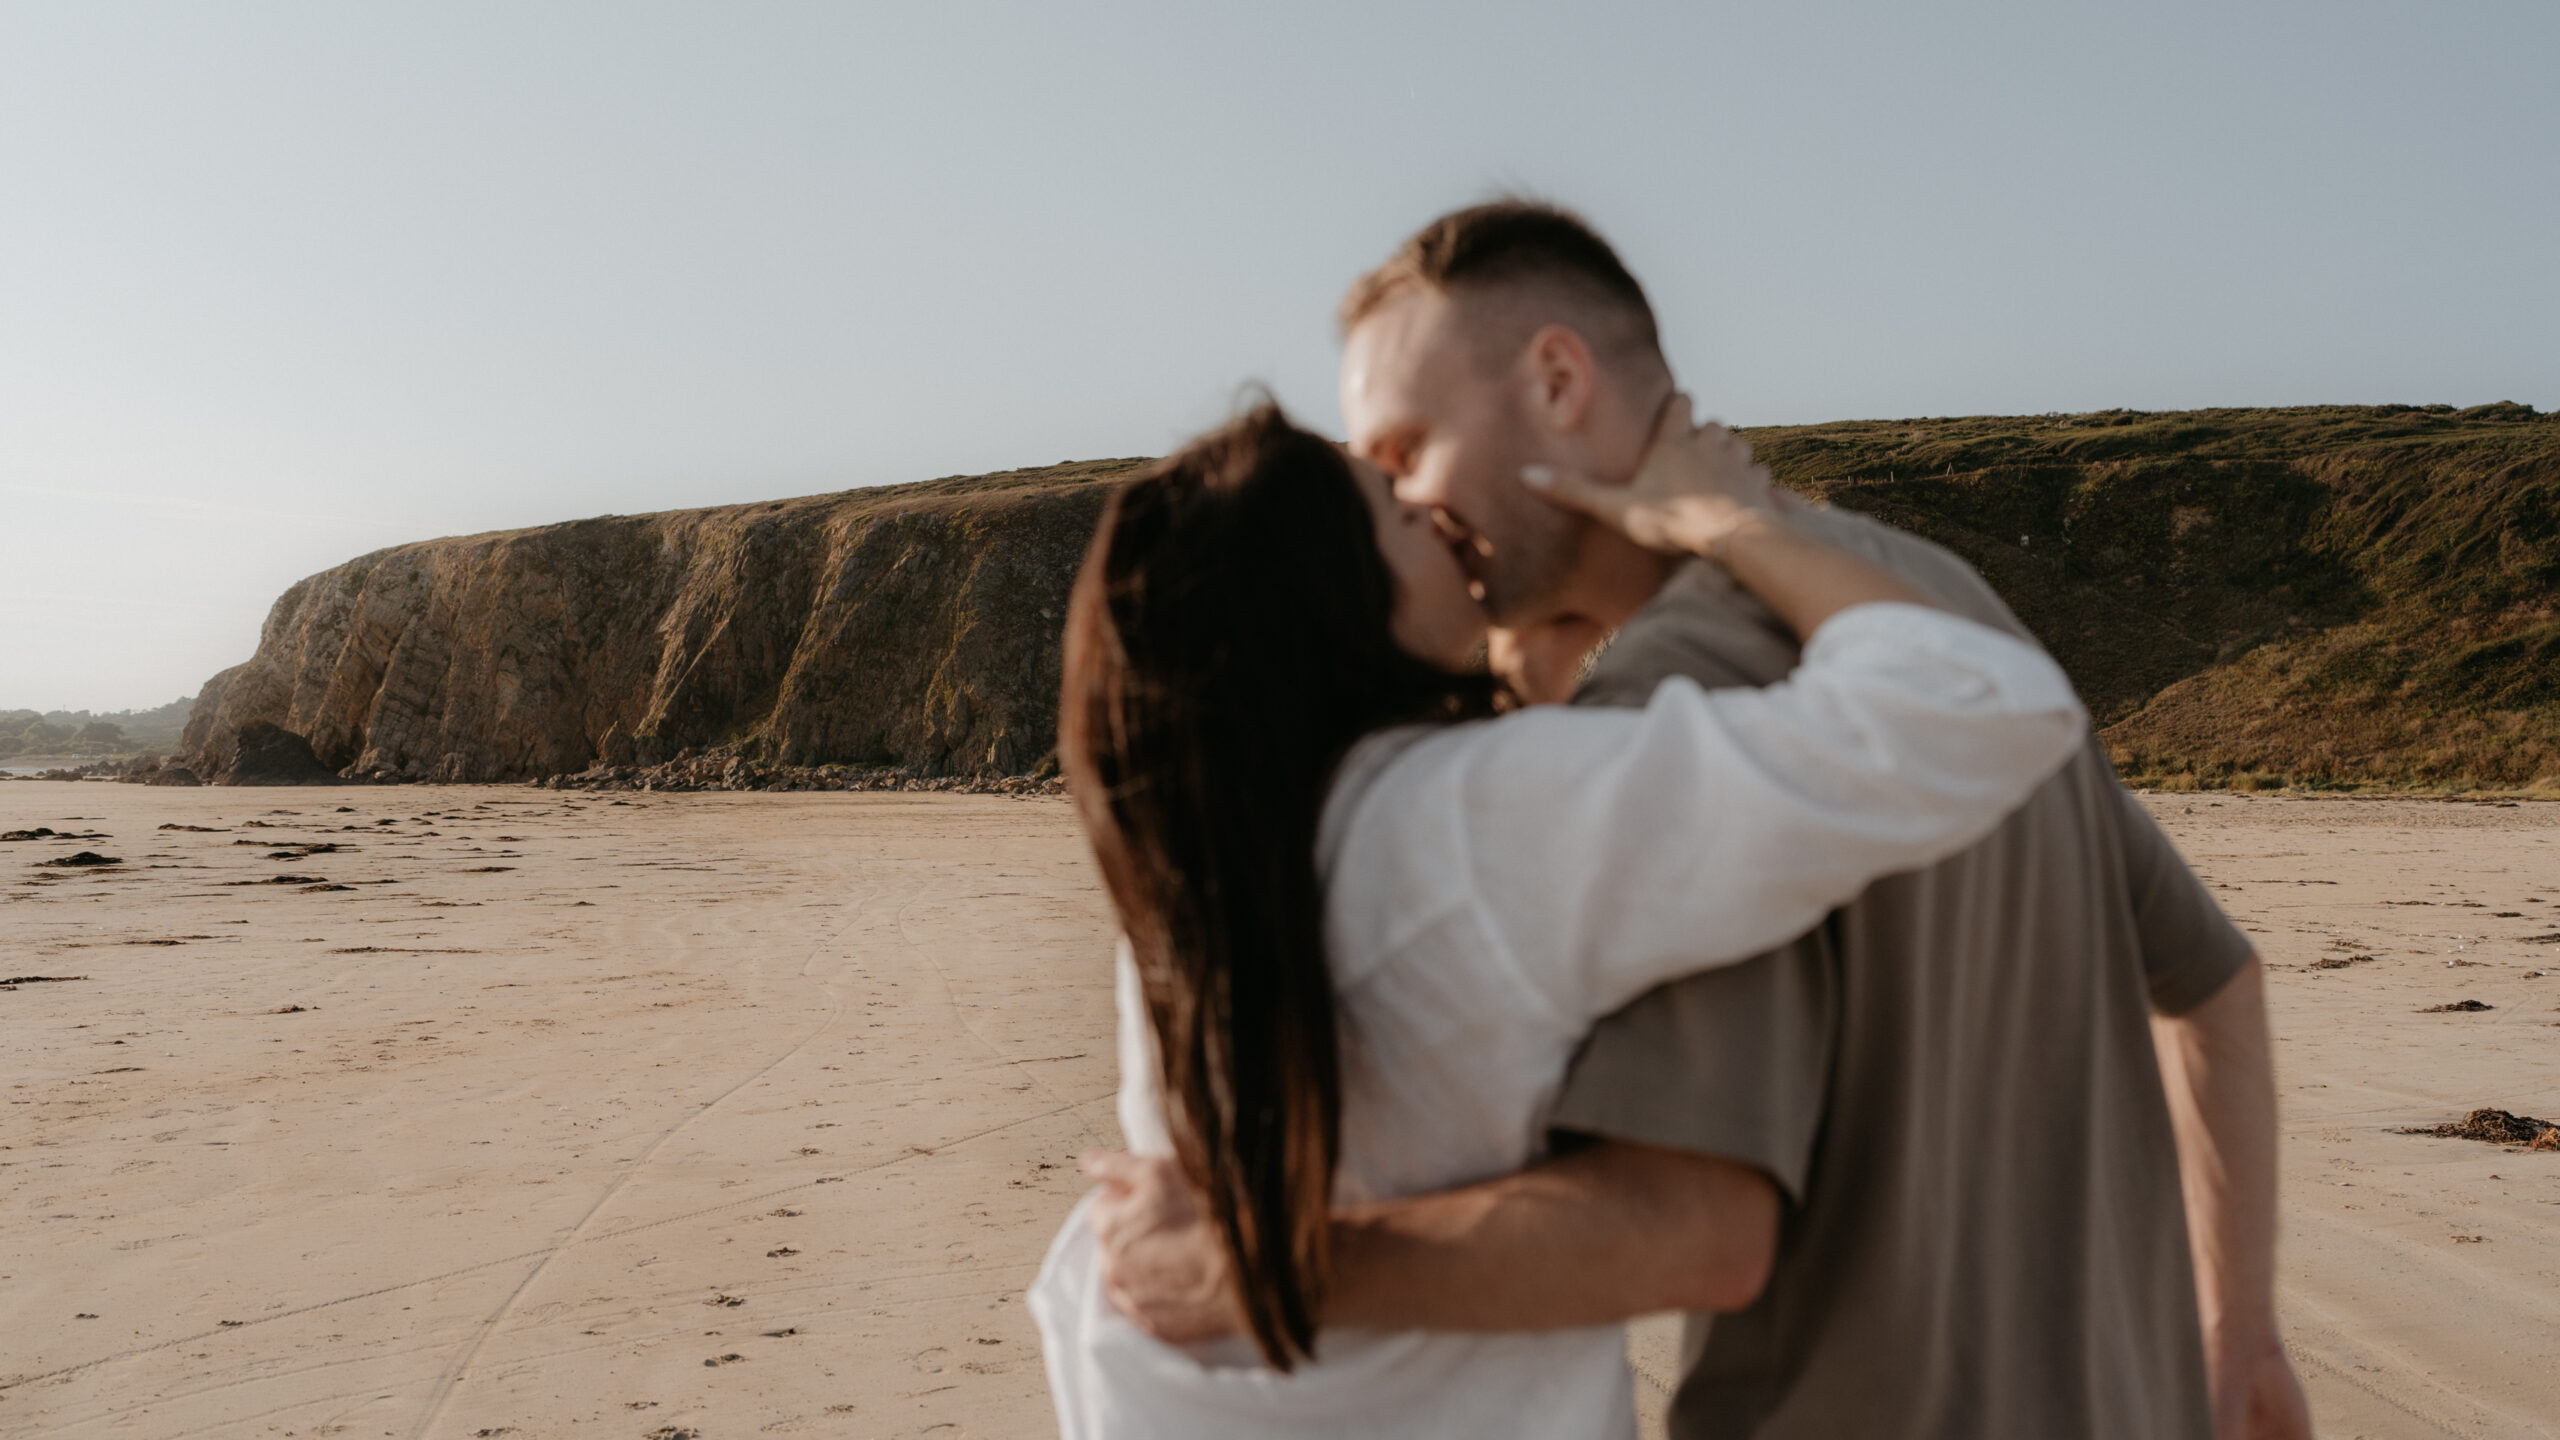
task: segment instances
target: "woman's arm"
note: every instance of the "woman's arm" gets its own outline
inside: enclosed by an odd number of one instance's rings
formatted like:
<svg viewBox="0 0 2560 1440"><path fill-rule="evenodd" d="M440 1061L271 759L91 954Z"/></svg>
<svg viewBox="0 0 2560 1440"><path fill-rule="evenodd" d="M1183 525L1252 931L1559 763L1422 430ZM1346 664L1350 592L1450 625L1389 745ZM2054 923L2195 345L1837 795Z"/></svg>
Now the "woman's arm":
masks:
<svg viewBox="0 0 2560 1440"><path fill-rule="evenodd" d="M1667 680L1644 711L1537 706L1425 745L1394 791L1370 797L1343 866L1393 871L1423 853L1454 855L1513 968L1577 1024L1666 979L1747 957L1800 934L1879 876L1931 863L1979 839L2079 748L2086 718L2060 669L2034 645L1946 613L1902 604L1858 604L1831 616L1806 645L1802 667L1779 686L1704 691L1685 679Z"/></svg>

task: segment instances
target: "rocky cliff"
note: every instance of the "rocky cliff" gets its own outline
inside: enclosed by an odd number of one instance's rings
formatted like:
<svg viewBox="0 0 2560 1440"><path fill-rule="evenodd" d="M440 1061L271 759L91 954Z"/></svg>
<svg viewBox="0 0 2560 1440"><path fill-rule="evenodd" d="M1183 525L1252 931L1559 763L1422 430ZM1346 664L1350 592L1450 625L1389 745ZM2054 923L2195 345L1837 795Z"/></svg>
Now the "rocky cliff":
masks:
<svg viewBox="0 0 2560 1440"><path fill-rule="evenodd" d="M1855 423L1750 432L1755 444L1788 483L1933 537L1975 562L2075 676L2127 778L2158 786L2560 786L2560 417L2500 403L2459 411L2443 406L2320 407Z"/></svg>
<svg viewBox="0 0 2560 1440"><path fill-rule="evenodd" d="M182 747L186 765L207 778L253 781L295 768L265 743L243 773L241 734L263 720L300 739L322 767L357 779L479 781L534 779L603 764L650 766L711 749L763 764L892 766L927 775L1029 773L1046 763L1053 743L1059 624L1066 589L1111 479L1141 462L1102 461L750 505L588 521L391 547L301 581L275 602L253 659L210 680L191 715Z"/></svg>
<svg viewBox="0 0 2560 1440"><path fill-rule="evenodd" d="M1859 422L1747 432L1787 483L1939 539L1980 566L2076 677L2129 776L2165 785L2560 785L2560 418L2510 404L2469 409L2387 406ZM763 504L582 522L385 549L300 583L275 604L254 659L210 681L187 727L185 761L216 779L333 771L362 779L519 780L613 765L874 766L927 776L1028 774L1050 765L1062 598L1109 483L1141 462L1105 461Z"/></svg>

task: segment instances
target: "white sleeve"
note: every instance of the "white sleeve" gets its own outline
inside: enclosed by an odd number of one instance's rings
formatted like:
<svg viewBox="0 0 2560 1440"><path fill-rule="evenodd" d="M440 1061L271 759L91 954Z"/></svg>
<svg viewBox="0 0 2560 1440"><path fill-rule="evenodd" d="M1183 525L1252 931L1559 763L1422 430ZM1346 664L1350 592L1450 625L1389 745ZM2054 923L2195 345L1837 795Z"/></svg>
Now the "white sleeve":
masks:
<svg viewBox="0 0 2560 1440"><path fill-rule="evenodd" d="M1934 608L1876 603L1835 614L1804 646L1801 668L1777 686L1706 691L1682 677L1665 681L1645 710L1539 707L1493 721L1461 752L1454 798L1472 887L1525 978L1577 1020L1603 1015L1663 980L1752 956L1801 934L1876 878L1942 859L1983 837L2080 746L2086 717L2061 669L2036 646Z"/></svg>
<svg viewBox="0 0 2560 1440"><path fill-rule="evenodd" d="M1132 1154L1167 1157L1173 1153L1162 1106L1160 1071L1153 1033L1144 1005L1132 949L1124 935L1118 942L1115 965L1115 1005L1117 1013L1117 1052L1120 1075L1116 1109L1124 1145Z"/></svg>

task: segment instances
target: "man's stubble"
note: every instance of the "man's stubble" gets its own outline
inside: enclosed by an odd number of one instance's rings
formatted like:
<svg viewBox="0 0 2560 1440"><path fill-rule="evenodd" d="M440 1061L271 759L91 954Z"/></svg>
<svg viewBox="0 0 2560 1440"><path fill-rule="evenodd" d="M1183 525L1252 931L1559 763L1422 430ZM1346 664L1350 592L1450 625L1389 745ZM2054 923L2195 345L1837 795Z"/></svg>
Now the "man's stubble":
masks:
<svg viewBox="0 0 2560 1440"><path fill-rule="evenodd" d="M1494 626L1516 628L1543 623L1563 614L1571 583L1582 560L1591 522L1544 500L1517 480L1523 465L1548 462L1524 417L1506 405L1499 412L1497 443L1488 447L1492 463L1475 479L1481 515L1459 517L1490 545L1490 553L1479 553L1473 565L1484 590L1479 602Z"/></svg>

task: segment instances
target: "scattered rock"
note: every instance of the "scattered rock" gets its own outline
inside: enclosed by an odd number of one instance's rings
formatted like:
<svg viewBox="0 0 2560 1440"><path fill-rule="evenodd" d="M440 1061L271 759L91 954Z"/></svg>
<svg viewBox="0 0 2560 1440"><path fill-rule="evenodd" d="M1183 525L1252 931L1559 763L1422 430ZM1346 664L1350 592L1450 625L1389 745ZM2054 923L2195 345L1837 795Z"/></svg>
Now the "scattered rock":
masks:
<svg viewBox="0 0 2560 1440"><path fill-rule="evenodd" d="M756 763L723 750L648 766L598 764L583 772L552 776L532 783L555 790L628 790L666 792L717 791L879 791L1027 795L1064 795L1064 781L1054 776L931 776L909 768L835 765L801 766Z"/></svg>
<svg viewBox="0 0 2560 1440"><path fill-rule="evenodd" d="M707 1367L715 1367L742 1362L746 1357L736 1353L729 1353L707 1359L702 1363ZM689 1435L692 1432L683 1432Z"/></svg>
<svg viewBox="0 0 2560 1440"><path fill-rule="evenodd" d="M107 777L123 783L163 786L192 787L204 783L196 771L183 764L172 762L155 755L143 755L127 760L110 763L103 771Z"/></svg>
<svg viewBox="0 0 2560 1440"><path fill-rule="evenodd" d="M2497 1144L2526 1146L2537 1149L2560 1149L2560 1127L2551 1122L2494 1108L2480 1108L2470 1112L2461 1120L2429 1126L2399 1128L2393 1133L2474 1140Z"/></svg>
<svg viewBox="0 0 2560 1440"><path fill-rule="evenodd" d="M44 866L58 868L78 868L116 866L124 863L120 857L107 856L91 851L81 851L40 863Z"/></svg>
<svg viewBox="0 0 2560 1440"><path fill-rule="evenodd" d="M2422 1007L2419 1013L2472 1013L2489 1011L2496 1008L2474 998L2460 1001Z"/></svg>
<svg viewBox="0 0 2560 1440"><path fill-rule="evenodd" d="M2349 956L2331 956L2312 961L2309 968L2317 970L2329 970L2346 968L2359 964L2372 962L2379 957L2369 954L2358 954Z"/></svg>

